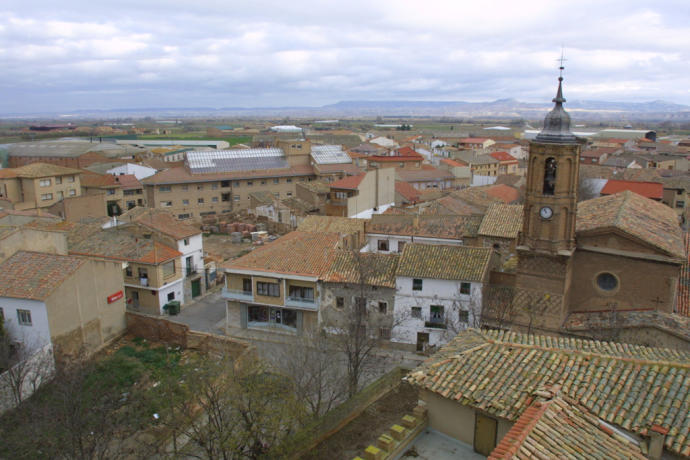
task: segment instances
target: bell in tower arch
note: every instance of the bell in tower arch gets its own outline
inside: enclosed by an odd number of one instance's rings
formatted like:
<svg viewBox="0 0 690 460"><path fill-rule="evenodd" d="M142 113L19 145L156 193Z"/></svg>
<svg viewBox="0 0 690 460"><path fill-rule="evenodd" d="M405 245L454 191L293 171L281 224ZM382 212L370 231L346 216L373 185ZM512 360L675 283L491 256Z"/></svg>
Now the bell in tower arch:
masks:
<svg viewBox="0 0 690 460"><path fill-rule="evenodd" d="M543 195L554 195L555 189L555 185L557 169L557 163L555 158L551 157L545 161L545 166L543 188Z"/></svg>

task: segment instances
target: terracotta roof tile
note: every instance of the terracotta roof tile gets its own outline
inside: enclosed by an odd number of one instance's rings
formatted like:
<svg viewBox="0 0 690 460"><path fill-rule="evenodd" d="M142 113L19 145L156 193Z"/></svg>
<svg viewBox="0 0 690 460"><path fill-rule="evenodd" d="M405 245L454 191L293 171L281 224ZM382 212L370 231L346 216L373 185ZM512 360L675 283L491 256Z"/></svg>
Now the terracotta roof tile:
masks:
<svg viewBox="0 0 690 460"><path fill-rule="evenodd" d="M113 228L102 231L97 231L70 247L69 253L75 255L82 255L124 261L128 261L154 265L169 261L182 255L179 251L152 239L143 238L120 228Z"/></svg>
<svg viewBox="0 0 690 460"><path fill-rule="evenodd" d="M122 189L125 190L141 189L144 187L141 183L136 177L135 175L131 174L120 175L114 176L117 183L119 183Z"/></svg>
<svg viewBox="0 0 690 460"><path fill-rule="evenodd" d="M441 159L439 162L452 167L462 167L466 166L466 163L460 163L460 162L453 159L445 158Z"/></svg>
<svg viewBox="0 0 690 460"><path fill-rule="evenodd" d="M403 198L409 202L413 203L419 201L420 197L420 192L410 184L406 182L395 180L395 191L400 194Z"/></svg>
<svg viewBox="0 0 690 460"><path fill-rule="evenodd" d="M80 180L81 185L84 187L109 187L107 188L119 187L119 183L116 181L114 176L110 174L99 174L88 171L83 171Z"/></svg>
<svg viewBox="0 0 690 460"><path fill-rule="evenodd" d="M85 259L69 256L27 251L18 251L0 265L0 296L7 297L37 300L42 301L49 297L52 293L58 287L82 266L86 263Z"/></svg>
<svg viewBox="0 0 690 460"><path fill-rule="evenodd" d="M621 436L615 436L613 431L584 407L569 398L557 397L550 400L538 400L526 409L488 457L489 460L509 459L558 458L601 458L625 460L630 459L646 459L639 445Z"/></svg>
<svg viewBox="0 0 690 460"><path fill-rule="evenodd" d="M651 182L631 181L617 180L609 179L600 192L601 196L608 195L612 195L627 190L638 194L647 198L661 200L663 197L663 184L658 182Z"/></svg>
<svg viewBox="0 0 690 460"><path fill-rule="evenodd" d="M461 246L432 245L412 243L405 245L398 266L398 276L418 278L471 281L478 282L483 281L488 270L493 250L486 248Z"/></svg>
<svg viewBox="0 0 690 460"><path fill-rule="evenodd" d="M496 151L498 152L493 152L488 154L500 162L512 162L517 163L518 161L517 159L508 153L504 151Z"/></svg>
<svg viewBox="0 0 690 460"><path fill-rule="evenodd" d="M558 390L560 395L570 398L600 419L639 435L645 435L654 424L669 429L664 446L671 452L685 455L690 449L690 353L677 350L572 338L530 335L506 331L480 331L473 329L459 333L452 341L410 374L408 380L420 387L441 395L460 404L473 407L497 417L516 421L530 405L532 399L545 390Z"/></svg>
<svg viewBox="0 0 690 460"><path fill-rule="evenodd" d="M347 189L356 190L367 174L363 173L356 176L349 176L339 180L330 183L330 188L335 189Z"/></svg>
<svg viewBox="0 0 690 460"><path fill-rule="evenodd" d="M5 177L18 177L35 178L52 176L81 174L82 171L57 165L37 162L38 163L31 163L20 167L14 168L2 169L7 176ZM1 179L4 176L0 176Z"/></svg>
<svg viewBox="0 0 690 460"><path fill-rule="evenodd" d="M339 250L335 252L334 259L329 269L324 276L323 280L328 282L349 283L356 284L360 283L360 278L364 276L364 283L368 285L392 288L395 288L396 275L396 271L398 263L399 255L395 254L363 253L343 250Z"/></svg>
<svg viewBox="0 0 690 460"><path fill-rule="evenodd" d="M330 216L320 216L312 215L306 217L296 229L301 232L311 232L336 233L341 235L358 234L363 235L365 231L365 225L366 219L353 218Z"/></svg>
<svg viewBox="0 0 690 460"><path fill-rule="evenodd" d="M496 198L507 204L512 203L516 201L520 198L520 194L518 190L514 188L504 184L488 186L485 192L488 196Z"/></svg>
<svg viewBox="0 0 690 460"><path fill-rule="evenodd" d="M164 210L141 207L135 207L118 217L118 220L124 222L134 222L169 236L176 240L180 240L192 236L201 234L200 228L182 222L178 220L170 213Z"/></svg>
<svg viewBox="0 0 690 460"><path fill-rule="evenodd" d="M490 206L481 222L478 234L484 236L515 239L518 237L518 233L522 230L523 218L523 205L511 205L495 203Z"/></svg>
<svg viewBox="0 0 690 460"><path fill-rule="evenodd" d="M617 229L629 235L639 239L665 252L670 256L685 259L685 251L682 235L675 212L664 204L645 198L630 191L625 191L617 194L588 200L578 203L576 225L576 233L591 232L606 229Z"/></svg>
<svg viewBox="0 0 690 460"><path fill-rule="evenodd" d="M228 270L251 270L275 273L320 277L328 270L333 260L333 252L338 246L340 239L340 235L336 233L316 233L297 231L293 231L270 243L256 248L248 254L227 263L222 267Z"/></svg>
<svg viewBox="0 0 690 460"><path fill-rule="evenodd" d="M435 215L374 215L371 220L366 226L366 233L424 237L433 238L462 240L463 238L476 236L482 219L481 216Z"/></svg>

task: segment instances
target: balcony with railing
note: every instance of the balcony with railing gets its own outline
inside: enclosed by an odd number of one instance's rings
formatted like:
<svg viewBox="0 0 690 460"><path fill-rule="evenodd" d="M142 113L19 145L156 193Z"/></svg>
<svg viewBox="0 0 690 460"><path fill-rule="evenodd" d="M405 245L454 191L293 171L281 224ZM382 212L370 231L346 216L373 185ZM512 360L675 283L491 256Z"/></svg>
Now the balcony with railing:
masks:
<svg viewBox="0 0 690 460"><path fill-rule="evenodd" d="M239 290L235 289L231 289L224 287L222 290L222 297L227 300L231 300L246 301L253 302L254 300L253 292L251 291Z"/></svg>
<svg viewBox="0 0 690 460"><path fill-rule="evenodd" d="M441 319L433 319L429 321L425 321L425 326L426 328L447 329L447 326L445 322Z"/></svg>
<svg viewBox="0 0 690 460"><path fill-rule="evenodd" d="M304 297L292 295L288 295L285 300L285 306L303 309L308 309L315 310L319 307L316 301L313 297Z"/></svg>

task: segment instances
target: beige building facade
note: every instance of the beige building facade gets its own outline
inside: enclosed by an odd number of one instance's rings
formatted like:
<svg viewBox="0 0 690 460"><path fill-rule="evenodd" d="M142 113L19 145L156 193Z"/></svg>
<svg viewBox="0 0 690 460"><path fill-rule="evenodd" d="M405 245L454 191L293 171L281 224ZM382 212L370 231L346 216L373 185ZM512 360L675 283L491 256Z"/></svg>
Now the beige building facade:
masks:
<svg viewBox="0 0 690 460"><path fill-rule="evenodd" d="M9 201L14 209L23 210L49 207L65 198L79 196L81 195L79 170L41 163L34 163L17 168L0 170L0 200Z"/></svg>

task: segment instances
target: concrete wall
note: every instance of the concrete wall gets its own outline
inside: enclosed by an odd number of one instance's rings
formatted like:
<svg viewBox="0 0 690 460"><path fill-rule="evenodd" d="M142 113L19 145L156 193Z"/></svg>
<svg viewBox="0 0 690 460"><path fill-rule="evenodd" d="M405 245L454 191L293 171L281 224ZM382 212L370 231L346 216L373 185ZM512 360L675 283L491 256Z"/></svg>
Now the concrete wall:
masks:
<svg viewBox="0 0 690 460"><path fill-rule="evenodd" d="M427 390L420 390L420 397L426 404L428 412L429 426L438 431L467 444L474 446L475 415L476 411L473 407L463 405L457 402L443 397ZM513 423L507 420L493 417L497 420L497 430L496 443L498 444L511 428Z"/></svg>
<svg viewBox="0 0 690 460"><path fill-rule="evenodd" d="M23 299L18 299L6 297L0 297L0 308L5 319L5 327L13 341L21 342L29 354L51 343L51 332L45 303L37 300ZM17 310L28 310L31 315L31 325L20 325L18 322Z"/></svg>
<svg viewBox="0 0 690 460"><path fill-rule="evenodd" d="M86 217L104 217L107 215L106 211L104 194L93 194L74 197L68 197L61 201L56 203L48 208L48 211L53 214L58 215L71 222L77 222Z"/></svg>
<svg viewBox="0 0 690 460"><path fill-rule="evenodd" d="M91 259L50 295L46 300L51 336L57 353L67 355L77 353L83 348L88 352L93 352L123 333L125 329L125 301L124 297L111 303L106 298L124 289L121 263Z"/></svg>
<svg viewBox="0 0 690 460"><path fill-rule="evenodd" d="M367 172L366 175L359 185L357 195L347 199L347 216L350 217L360 214L370 209L381 207L386 205L391 206L395 203L395 169L388 167Z"/></svg>
<svg viewBox="0 0 690 460"><path fill-rule="evenodd" d="M44 231L27 228L18 228L18 229L0 240L0 262L10 257L16 252L20 250L34 251L65 255L67 254L67 246L66 235L60 232Z"/></svg>
<svg viewBox="0 0 690 460"><path fill-rule="evenodd" d="M331 326L337 325L342 326L347 324L347 317L353 313L356 299L362 295L359 284L333 283L322 283L323 293L321 298L320 313L321 317ZM395 290L391 288L366 286L364 292L367 303L368 319L367 329L374 335L380 335L378 328L383 327L392 328L394 319L395 295ZM379 314L379 302L385 302L387 306L386 315ZM337 297L343 297L343 308L337 308Z"/></svg>

